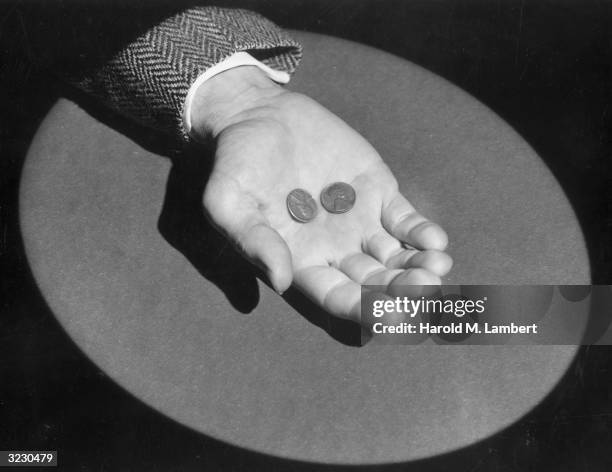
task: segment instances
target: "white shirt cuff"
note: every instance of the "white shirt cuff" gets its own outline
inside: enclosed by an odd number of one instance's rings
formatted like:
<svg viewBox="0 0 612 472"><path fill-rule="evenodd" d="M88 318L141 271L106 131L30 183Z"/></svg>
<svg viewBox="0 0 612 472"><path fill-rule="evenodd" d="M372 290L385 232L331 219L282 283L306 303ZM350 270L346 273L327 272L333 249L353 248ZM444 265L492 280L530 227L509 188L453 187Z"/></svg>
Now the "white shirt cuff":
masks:
<svg viewBox="0 0 612 472"><path fill-rule="evenodd" d="M191 113L192 105L197 89L207 80L222 72L236 67L249 65L257 67L267 74L270 79L278 83L285 84L289 82L291 76L287 72L275 70L256 59L247 52L241 51L233 54L222 61L209 68L195 80L189 89L185 101L183 111L183 122L186 132L191 134L192 125L191 122Z"/></svg>

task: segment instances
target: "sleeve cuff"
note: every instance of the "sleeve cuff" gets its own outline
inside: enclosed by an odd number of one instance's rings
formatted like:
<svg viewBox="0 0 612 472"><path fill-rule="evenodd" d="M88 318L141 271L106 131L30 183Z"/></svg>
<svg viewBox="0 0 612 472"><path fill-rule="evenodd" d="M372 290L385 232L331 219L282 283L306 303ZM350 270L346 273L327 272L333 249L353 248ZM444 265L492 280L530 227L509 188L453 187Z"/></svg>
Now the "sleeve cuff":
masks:
<svg viewBox="0 0 612 472"><path fill-rule="evenodd" d="M191 135L192 126L191 119L191 114L192 104L197 90L207 80L225 71L236 67L249 65L257 67L267 74L270 79L278 83L285 84L289 82L290 78L290 74L284 71L276 70L259 61L246 52L241 51L233 54L222 61L216 64L197 77L190 87L186 96L183 109L183 125L187 134Z"/></svg>

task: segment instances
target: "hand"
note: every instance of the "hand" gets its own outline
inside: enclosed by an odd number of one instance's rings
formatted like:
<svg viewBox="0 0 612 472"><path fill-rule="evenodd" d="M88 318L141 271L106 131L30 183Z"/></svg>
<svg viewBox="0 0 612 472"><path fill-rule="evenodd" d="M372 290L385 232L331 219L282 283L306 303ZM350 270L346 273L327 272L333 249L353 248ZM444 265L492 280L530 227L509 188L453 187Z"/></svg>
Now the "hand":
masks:
<svg viewBox="0 0 612 472"><path fill-rule="evenodd" d="M360 321L360 284L381 285L440 285L440 278L450 270L453 261L444 251L449 240L442 229L419 214L399 192L396 179L371 145L338 117L306 96L288 91L271 81L256 67L246 66L229 70L209 80L199 89L194 103L193 128L197 138L216 140L215 163L203 197L204 208L211 220L242 252L247 258L264 269L274 289L281 294L292 284L333 315ZM319 203L320 192L327 185L339 181L353 185L357 195L355 206L346 214L329 214ZM286 196L294 188L306 189L318 203L319 210L316 218L305 224L294 221L287 211Z"/></svg>

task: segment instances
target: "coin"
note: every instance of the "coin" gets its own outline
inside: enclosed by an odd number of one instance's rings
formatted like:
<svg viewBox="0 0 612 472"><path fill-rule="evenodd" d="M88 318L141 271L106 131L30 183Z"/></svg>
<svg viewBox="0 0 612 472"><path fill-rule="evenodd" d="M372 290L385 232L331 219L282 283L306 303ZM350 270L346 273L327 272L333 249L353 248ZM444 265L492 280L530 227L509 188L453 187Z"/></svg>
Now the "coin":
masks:
<svg viewBox="0 0 612 472"><path fill-rule="evenodd" d="M292 190L287 197L287 207L290 214L296 221L304 223L311 221L317 215L317 204L310 194L305 190L297 188Z"/></svg>
<svg viewBox="0 0 612 472"><path fill-rule="evenodd" d="M341 182L336 182L325 187L321 193L320 199L323 206L329 213L343 213L349 211L354 205L356 199L356 195L353 187L348 184Z"/></svg>

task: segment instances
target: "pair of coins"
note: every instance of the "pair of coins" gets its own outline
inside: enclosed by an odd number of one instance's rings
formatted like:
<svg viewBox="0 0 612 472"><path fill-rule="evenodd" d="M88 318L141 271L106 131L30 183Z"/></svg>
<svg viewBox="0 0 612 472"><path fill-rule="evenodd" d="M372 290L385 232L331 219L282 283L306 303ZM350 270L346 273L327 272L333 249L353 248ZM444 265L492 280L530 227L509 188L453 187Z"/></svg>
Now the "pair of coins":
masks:
<svg viewBox="0 0 612 472"><path fill-rule="evenodd" d="M344 213L350 210L354 205L356 199L356 195L352 186L342 182L336 182L324 188L320 196L320 200L322 205L328 212L336 214ZM316 215L318 210L316 202L311 195L307 191L298 188L291 191L287 197L287 207L290 214L296 221L304 223L311 221Z"/></svg>

